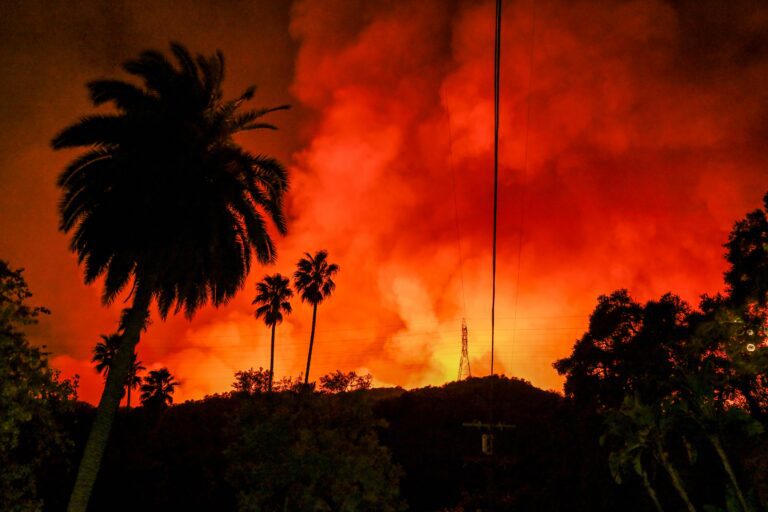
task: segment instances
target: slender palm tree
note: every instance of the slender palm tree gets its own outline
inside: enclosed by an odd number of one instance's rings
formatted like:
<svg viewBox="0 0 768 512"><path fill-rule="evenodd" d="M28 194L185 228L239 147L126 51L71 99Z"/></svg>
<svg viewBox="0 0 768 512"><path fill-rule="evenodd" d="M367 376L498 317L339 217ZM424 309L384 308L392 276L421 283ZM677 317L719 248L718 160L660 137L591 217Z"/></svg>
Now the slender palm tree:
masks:
<svg viewBox="0 0 768 512"><path fill-rule="evenodd" d="M308 385L316 324L317 307L323 300L331 295L335 288L333 277L339 270L339 266L327 261L328 254L326 250L319 250L314 256L308 253L298 261L294 279L295 288L299 293L303 302L307 302L313 306L312 324L306 371L304 377L304 385Z"/></svg>
<svg viewBox="0 0 768 512"><path fill-rule="evenodd" d="M220 51L212 56L192 55L181 44L171 44L175 64L159 51L146 51L123 65L124 70L142 80L142 86L118 80L98 80L87 84L94 105L112 103L114 113L88 115L59 133L52 141L53 149L82 148L83 152L68 165L57 180L63 194L59 205L61 230L72 235L71 246L83 267L86 284L103 277L103 303L108 304L129 287L133 305L123 315L121 343L103 392L70 499L69 511L85 512L131 363L131 356L149 317L149 305L155 300L161 317L184 310L188 318L209 301L217 306L228 301L243 287L254 253L261 264L275 261L275 246L267 230L267 217L281 235L286 231L282 204L288 181L284 168L275 159L250 153L238 145L232 136L247 130L276 128L260 120L264 115L288 106L244 111L240 107L255 94L252 86L234 100L223 99L224 58Z"/></svg>
<svg viewBox="0 0 768 512"><path fill-rule="evenodd" d="M160 368L162 369L150 371L147 377L144 378L141 387L141 401L143 406L158 407L164 407L173 403L173 395L175 388L179 384L174 378L167 368Z"/></svg>
<svg viewBox="0 0 768 512"><path fill-rule="evenodd" d="M102 341L97 343L93 350L93 355L92 362L95 363L95 368L97 372L103 374L106 379L115 358L117 351L120 346L121 338L120 334L116 333L111 335L101 335ZM131 395L131 390L137 388L141 383L141 377L137 374L146 369L141 362L137 360L137 355L134 353L128 377L125 385L127 397L126 400L126 406L130 409Z"/></svg>
<svg viewBox="0 0 768 512"><path fill-rule="evenodd" d="M138 374L146 369L141 362L137 360L137 356L134 352L133 360L129 369L129 375L126 384L126 390L127 396L126 405L130 410L131 404L131 391L140 387L144 379Z"/></svg>
<svg viewBox="0 0 768 512"><path fill-rule="evenodd" d="M108 375L118 349L120 345L120 335L116 333L109 335L101 335L102 341L97 343L93 350L93 356L91 362L95 364L95 370L106 378Z"/></svg>
<svg viewBox="0 0 768 512"><path fill-rule="evenodd" d="M271 340L270 363L268 386L268 391L271 392L274 372L274 354L276 325L282 322L283 316L292 313L292 308L289 300L293 295L288 278L278 273L271 276L267 275L256 286L257 294L252 304L258 306L255 312L256 319L262 318L267 326L271 328Z"/></svg>

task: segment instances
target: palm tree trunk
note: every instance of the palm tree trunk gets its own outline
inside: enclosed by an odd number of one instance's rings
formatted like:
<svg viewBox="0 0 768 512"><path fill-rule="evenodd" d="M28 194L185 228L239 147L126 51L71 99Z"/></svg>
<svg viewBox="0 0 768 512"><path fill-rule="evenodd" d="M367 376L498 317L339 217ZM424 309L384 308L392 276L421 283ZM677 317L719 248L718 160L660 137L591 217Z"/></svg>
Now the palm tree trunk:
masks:
<svg viewBox="0 0 768 512"><path fill-rule="evenodd" d="M315 333L316 321L317 304L314 304L313 308L313 312L311 332L309 349L306 369L305 376L305 388L308 384L309 374L310 370L310 366L312 354L314 338Z"/></svg>
<svg viewBox="0 0 768 512"><path fill-rule="evenodd" d="M731 465L728 457L717 434L707 434L707 438L715 449L720 458L725 470L728 475L736 493L741 506L744 512L751 512L751 510L748 506L745 498L736 478L735 474Z"/></svg>
<svg viewBox="0 0 768 512"><path fill-rule="evenodd" d="M670 461L667 453L661 444L657 442L657 453L662 464L662 465L672 480L673 485L684 502L688 511L691 512L696 512L696 509L692 503L686 491L681 478L679 474Z"/></svg>
<svg viewBox="0 0 768 512"><path fill-rule="evenodd" d="M129 371L134 351L144 325L151 299L151 290L140 285L135 293L132 307L126 319L120 346L110 369L78 470L77 476L68 507L68 512L85 512L87 507L109 436L116 411L122 398L123 390Z"/></svg>
<svg viewBox="0 0 768 512"><path fill-rule="evenodd" d="M274 370L274 356L275 338L275 334L276 324L272 324L271 341L270 364L270 370L268 384L268 392L272 393L272 389Z"/></svg>
<svg viewBox="0 0 768 512"><path fill-rule="evenodd" d="M635 466L635 471L641 479L645 488L655 507L658 512L664 512L654 488L651 484L646 471L641 467Z"/></svg>

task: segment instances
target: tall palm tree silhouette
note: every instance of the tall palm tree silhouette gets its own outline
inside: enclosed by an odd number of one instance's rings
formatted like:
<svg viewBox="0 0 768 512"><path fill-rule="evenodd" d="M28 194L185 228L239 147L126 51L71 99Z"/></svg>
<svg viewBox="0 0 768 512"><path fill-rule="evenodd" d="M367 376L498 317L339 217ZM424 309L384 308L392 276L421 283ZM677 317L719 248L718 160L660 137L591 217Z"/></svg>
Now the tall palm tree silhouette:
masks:
<svg viewBox="0 0 768 512"><path fill-rule="evenodd" d="M92 362L95 363L95 368L98 373L103 374L106 379L114 361L117 352L121 342L121 336L116 333L109 335L101 335L102 340L94 347L93 352ZM126 405L130 409L131 395L131 390L137 388L141 383L141 377L137 374L146 369L141 362L137 360L137 355L134 353L125 386L127 394Z"/></svg>
<svg viewBox="0 0 768 512"><path fill-rule="evenodd" d="M332 278L339 270L339 266L327 261L328 254L326 250L319 250L314 256L307 252L297 263L297 269L294 275L294 284L301 297L302 301L312 304L313 310L311 333L304 385L308 385L311 360L315 333L317 308L324 299L330 296L335 288L335 284Z"/></svg>
<svg viewBox="0 0 768 512"><path fill-rule="evenodd" d="M247 152L232 139L237 132L275 127L260 120L264 115L288 106L244 111L239 108L254 96L254 86L232 101L223 99L224 56L219 52L212 56L192 56L184 46L171 44L175 64L158 51L146 51L123 65L125 71L142 79L143 87L119 80L97 80L88 84L93 105L112 103L115 113L89 115L63 130L52 141L53 149L86 148L57 178L63 193L60 204L60 229L72 233L71 246L83 267L86 284L104 277L103 302L108 305L130 284L131 308L123 315L121 344L106 382L70 500L69 511L85 512L131 362L131 355L148 320L150 303L155 299L161 317L184 310L188 318L209 301L217 306L230 300L242 287L252 262L252 251L260 263L272 263L277 255L264 218L268 217L281 235L286 231L282 203L289 182L284 168L275 159Z"/></svg>
<svg viewBox="0 0 768 512"><path fill-rule="evenodd" d="M126 401L126 405L130 410L131 404L131 391L140 387L144 379L138 374L146 369L143 365L142 362L137 360L137 356L134 352L133 360L129 369L129 373L126 385L127 398Z"/></svg>
<svg viewBox="0 0 768 512"><path fill-rule="evenodd" d="M160 368L162 369L150 371L147 377L144 378L141 387L141 402L145 407L149 406L164 407L173 403L173 394L178 383L171 374L167 368Z"/></svg>
<svg viewBox="0 0 768 512"><path fill-rule="evenodd" d="M270 363L268 386L268 391L271 393L274 371L275 326L283 321L283 315L291 314L292 308L289 300L293 295L288 278L278 273L271 276L267 275L256 286L257 294L252 304L258 306L255 312L256 319L262 318L267 326L271 328L271 340Z"/></svg>

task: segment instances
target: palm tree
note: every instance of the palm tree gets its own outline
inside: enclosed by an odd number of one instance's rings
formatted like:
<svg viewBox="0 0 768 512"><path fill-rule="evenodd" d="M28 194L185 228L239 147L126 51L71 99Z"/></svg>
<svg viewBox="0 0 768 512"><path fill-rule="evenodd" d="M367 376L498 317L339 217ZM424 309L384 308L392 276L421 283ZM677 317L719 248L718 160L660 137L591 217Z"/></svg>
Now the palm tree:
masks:
<svg viewBox="0 0 768 512"><path fill-rule="evenodd" d="M339 266L327 261L328 254L326 250L320 250L314 256L307 252L297 263L297 269L294 275L294 282L296 289L300 294L302 301L313 305L313 315L307 365L304 380L305 387L308 383L316 324L317 307L325 298L329 297L335 288L335 284L332 278L339 270Z"/></svg>
<svg viewBox="0 0 768 512"><path fill-rule="evenodd" d="M126 383L127 399L126 405L130 410L131 404L131 391L140 387L144 379L138 374L147 369L143 366L142 362L137 360L137 356L134 352L133 360L129 369L129 375Z"/></svg>
<svg viewBox="0 0 768 512"><path fill-rule="evenodd" d="M103 340L97 343L93 350L93 356L91 362L95 364L96 373L103 374L106 379L111 367L120 344L120 335L116 333L109 335L100 335Z"/></svg>
<svg viewBox="0 0 768 512"><path fill-rule="evenodd" d="M93 350L93 355L92 362L95 363L95 368L97 372L102 374L107 378L121 341L121 335L116 333L111 335L101 335L102 341L97 343ZM145 369L141 362L137 360L137 355L134 353L128 377L125 384L127 395L126 405L130 409L131 390L137 388L141 383L141 377L137 374Z"/></svg>
<svg viewBox="0 0 768 512"><path fill-rule="evenodd" d="M279 233L286 233L282 203L288 183L286 170L275 159L247 152L234 141L233 135L246 130L276 127L259 120L265 114L288 107L241 111L242 104L254 96L253 86L234 100L223 100L224 57L220 54L193 57L183 45L171 44L176 66L158 51L146 51L123 65L124 70L144 81L142 86L118 80L97 80L88 84L93 105L114 104L115 113L89 115L60 132L52 141L53 149L84 148L84 152L70 163L57 179L63 193L60 204L60 229L72 234L71 247L83 265L86 284L104 277L103 302L108 304L129 287L133 305L123 315L121 344L111 369L83 455L68 510L85 512L121 394L131 366L131 355L148 320L150 303L155 299L161 317L184 310L188 318L209 301L217 306L228 301L243 287L254 253L261 264L275 261L275 247L267 229L265 216L271 220Z"/></svg>
<svg viewBox="0 0 768 512"><path fill-rule="evenodd" d="M178 383L171 374L167 368L160 368L162 369L150 371L147 377L144 378L141 387L141 402L145 407L149 406L164 407L173 403L173 394Z"/></svg>
<svg viewBox="0 0 768 512"><path fill-rule="evenodd" d="M256 283L257 294L252 304L258 305L255 314L256 318L263 318L266 325L271 328L271 341L270 364L268 386L268 391L272 392L272 384L274 372L274 357L275 335L276 325L282 322L284 312L286 315L292 313L292 309L289 299L293 296L293 292L290 287L290 280L278 273L271 276L265 276L262 281Z"/></svg>

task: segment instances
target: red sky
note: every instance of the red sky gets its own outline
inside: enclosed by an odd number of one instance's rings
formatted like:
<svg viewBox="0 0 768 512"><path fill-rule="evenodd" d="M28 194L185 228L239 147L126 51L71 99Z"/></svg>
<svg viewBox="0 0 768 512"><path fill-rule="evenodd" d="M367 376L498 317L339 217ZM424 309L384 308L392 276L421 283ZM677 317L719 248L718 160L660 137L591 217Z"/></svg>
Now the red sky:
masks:
<svg viewBox="0 0 768 512"><path fill-rule="evenodd" d="M56 368L81 375L81 398L96 400L101 382L88 361L100 334L113 332L122 303L103 308L98 284L86 288L66 237L57 230L55 177L72 154L54 154L46 144L59 129L89 111L84 82L97 77L120 76L119 63L147 47L164 49L175 39L202 53L221 48L228 61L227 89L233 95L252 83L258 84L257 104L292 103L295 109L272 116L281 131L248 135L240 141L250 150L277 155L291 170L290 233L278 241L279 262L270 268L254 268L244 291L227 307L204 309L190 322L182 316L154 321L137 350L148 369L166 366L182 381L177 401L228 390L235 370L268 365L269 331L252 316L253 283L267 272L289 273L303 252L326 248L341 267L336 294L320 307L312 376L338 369L372 372L378 385L421 386L455 379L459 362L461 317L467 317L473 373L488 372L491 269L493 1L434 1L308 0L290 2L233 2L99 2L82 5L65 2L26 2L2 7L9 15L0 17L0 257L24 268L36 301L54 312L30 333L34 342L48 345ZM722 245L734 220L758 206L768 186L765 167L768 129L768 9L757 2L504 0L502 53L497 368L548 389L562 386L550 363L566 354L583 329L597 296L623 286L643 301L671 290L689 299L722 289ZM305 363L312 309L296 301L294 314L278 329L276 373L297 375Z"/></svg>

